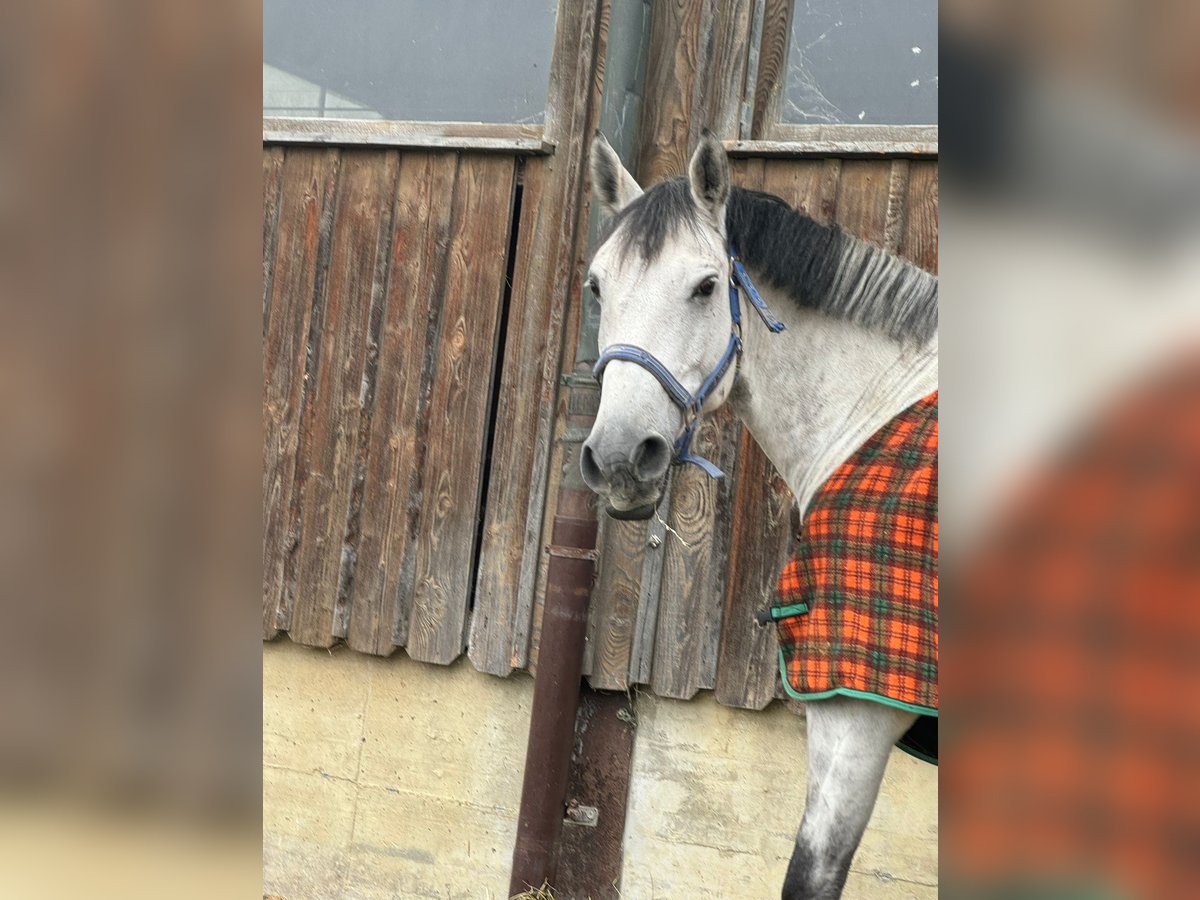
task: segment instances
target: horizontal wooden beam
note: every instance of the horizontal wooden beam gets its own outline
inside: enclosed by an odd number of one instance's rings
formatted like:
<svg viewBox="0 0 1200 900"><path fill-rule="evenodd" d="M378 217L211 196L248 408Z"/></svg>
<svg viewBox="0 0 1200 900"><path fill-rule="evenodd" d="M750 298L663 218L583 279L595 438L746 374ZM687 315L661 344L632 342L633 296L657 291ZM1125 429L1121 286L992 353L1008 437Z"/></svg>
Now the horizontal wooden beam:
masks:
<svg viewBox="0 0 1200 900"><path fill-rule="evenodd" d="M842 158L936 158L938 154L938 142L902 142L863 140L824 140L820 141L794 140L731 140L723 143L731 157Z"/></svg>
<svg viewBox="0 0 1200 900"><path fill-rule="evenodd" d="M842 125L801 125L776 123L770 126L764 140L727 141L725 147L732 156L793 157L913 157L928 158L938 156L938 126Z"/></svg>
<svg viewBox="0 0 1200 900"><path fill-rule="evenodd" d="M403 148L456 149L529 155L547 155L554 152L555 145L545 140L543 126L481 123L411 122L319 118L263 117L263 144L309 144L347 146L385 146Z"/></svg>

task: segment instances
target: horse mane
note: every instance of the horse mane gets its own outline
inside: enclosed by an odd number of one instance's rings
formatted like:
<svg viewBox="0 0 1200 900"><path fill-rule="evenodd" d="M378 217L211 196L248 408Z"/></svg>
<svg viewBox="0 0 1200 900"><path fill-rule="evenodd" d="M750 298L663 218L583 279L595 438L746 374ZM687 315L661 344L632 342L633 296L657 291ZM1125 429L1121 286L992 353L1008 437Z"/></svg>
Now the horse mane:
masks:
<svg viewBox="0 0 1200 900"><path fill-rule="evenodd" d="M820 223L773 194L733 186L727 205L726 231L746 265L767 283L789 295L798 305L884 333L897 341L923 343L935 335L938 323L938 278L905 260L849 234L836 225ZM686 179L681 177L655 185L610 220L601 236L601 243L616 235L623 253L635 251L648 263L660 255L669 236L682 227L699 232L702 224Z"/></svg>

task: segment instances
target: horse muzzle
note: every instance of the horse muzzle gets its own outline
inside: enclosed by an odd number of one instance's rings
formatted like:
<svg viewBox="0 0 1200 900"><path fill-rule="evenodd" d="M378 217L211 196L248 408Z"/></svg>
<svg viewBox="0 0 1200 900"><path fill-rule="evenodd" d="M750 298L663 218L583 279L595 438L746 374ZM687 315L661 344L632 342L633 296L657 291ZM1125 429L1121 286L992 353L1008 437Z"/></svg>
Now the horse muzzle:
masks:
<svg viewBox="0 0 1200 900"><path fill-rule="evenodd" d="M666 475L671 461L671 446L659 435L652 435L638 442L627 458L624 453L603 455L597 451L595 445L597 435L593 434L583 446L580 463L581 471L586 485L607 500L607 512L613 518L625 520L645 520L652 516L663 495Z"/></svg>

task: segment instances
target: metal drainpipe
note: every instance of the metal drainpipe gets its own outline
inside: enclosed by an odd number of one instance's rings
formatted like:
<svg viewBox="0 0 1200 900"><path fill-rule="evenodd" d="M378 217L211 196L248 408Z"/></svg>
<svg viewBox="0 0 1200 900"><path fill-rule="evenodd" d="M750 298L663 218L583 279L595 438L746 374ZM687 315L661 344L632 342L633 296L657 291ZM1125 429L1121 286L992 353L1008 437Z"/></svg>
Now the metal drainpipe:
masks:
<svg viewBox="0 0 1200 900"><path fill-rule="evenodd" d="M582 483L577 464L577 448L590 430L599 394L589 376L568 376L565 380L571 391L564 440L563 475L552 529L540 645L518 825L509 896L554 880L557 863L556 852L566 810L566 797L579 701L590 597L595 574L597 525L594 495Z"/></svg>

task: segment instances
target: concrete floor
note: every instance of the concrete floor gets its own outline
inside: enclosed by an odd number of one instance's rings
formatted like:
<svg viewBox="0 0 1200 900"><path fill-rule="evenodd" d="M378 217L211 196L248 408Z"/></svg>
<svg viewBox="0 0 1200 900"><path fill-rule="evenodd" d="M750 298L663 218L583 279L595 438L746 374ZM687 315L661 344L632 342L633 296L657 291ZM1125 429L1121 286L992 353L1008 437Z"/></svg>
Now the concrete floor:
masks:
<svg viewBox="0 0 1200 900"><path fill-rule="evenodd" d="M522 673L505 680L479 674L464 659L447 668L417 664L400 653L389 660L299 647L283 640L263 646L263 892L289 900L420 898L498 900L506 896L533 682ZM721 707L706 693L686 703L641 694L621 895L632 900L777 898L803 802L803 720L779 703L757 714ZM876 812L856 859L845 896L889 900L937 896L937 770L895 751Z"/></svg>

